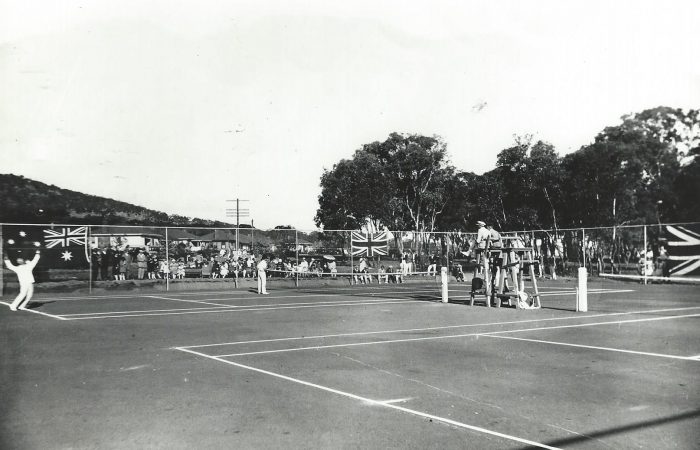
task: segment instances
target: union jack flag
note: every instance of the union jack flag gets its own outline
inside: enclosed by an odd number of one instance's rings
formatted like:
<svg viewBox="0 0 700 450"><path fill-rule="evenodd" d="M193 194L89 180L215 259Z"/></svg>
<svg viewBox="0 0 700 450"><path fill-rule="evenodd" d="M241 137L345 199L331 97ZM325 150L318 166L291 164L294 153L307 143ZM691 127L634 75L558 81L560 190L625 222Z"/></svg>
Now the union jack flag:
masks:
<svg viewBox="0 0 700 450"><path fill-rule="evenodd" d="M353 231L351 236L352 244L352 256L366 256L370 257L378 255L388 255L388 235L386 231L373 234L372 233L366 234Z"/></svg>
<svg viewBox="0 0 700 450"><path fill-rule="evenodd" d="M669 225L665 227L667 235L669 250L670 274L675 275L684 275L697 274L700 270L700 230L698 225L680 226L671 226Z"/></svg>
<svg viewBox="0 0 700 450"><path fill-rule="evenodd" d="M43 229L45 246L48 249L53 248L58 246L63 247L68 247L72 245L86 245L87 241L87 227L69 228L63 227L57 230L49 229Z"/></svg>

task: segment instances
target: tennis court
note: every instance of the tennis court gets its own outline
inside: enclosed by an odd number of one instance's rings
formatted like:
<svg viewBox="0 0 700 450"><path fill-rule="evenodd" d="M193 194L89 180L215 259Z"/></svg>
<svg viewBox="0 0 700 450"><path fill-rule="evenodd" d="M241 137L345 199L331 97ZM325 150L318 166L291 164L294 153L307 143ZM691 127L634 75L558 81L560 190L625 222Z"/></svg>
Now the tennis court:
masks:
<svg viewBox="0 0 700 450"><path fill-rule="evenodd" d="M541 281L542 310L468 306L468 284L450 283L450 303L441 303L439 285L431 282L382 285L288 288L270 286L271 295L261 296L246 288L208 292L175 292L82 296L56 295L36 298L31 311L11 313L7 307L0 310L4 342L2 348L3 448L556 448L697 448L700 420L698 294L692 286L642 284L589 279L588 313L574 312L576 280Z"/></svg>

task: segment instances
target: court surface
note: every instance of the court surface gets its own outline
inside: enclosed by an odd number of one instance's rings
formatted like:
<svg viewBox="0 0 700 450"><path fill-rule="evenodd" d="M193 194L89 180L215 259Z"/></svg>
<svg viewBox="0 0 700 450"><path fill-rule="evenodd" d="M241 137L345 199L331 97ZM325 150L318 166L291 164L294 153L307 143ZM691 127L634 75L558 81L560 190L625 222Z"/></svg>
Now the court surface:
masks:
<svg viewBox="0 0 700 450"><path fill-rule="evenodd" d="M439 285L433 283L333 288L282 289L271 286L270 295L260 296L246 288L213 292L159 292L95 296L54 295L35 298L32 310L14 313L0 306L2 397L1 448L492 448L698 448L700 424L700 306L697 290L691 286L647 285L594 279L589 282L589 312L575 312L575 280L542 281L542 310L522 310L466 305L468 285L450 283L450 303L441 303Z"/></svg>

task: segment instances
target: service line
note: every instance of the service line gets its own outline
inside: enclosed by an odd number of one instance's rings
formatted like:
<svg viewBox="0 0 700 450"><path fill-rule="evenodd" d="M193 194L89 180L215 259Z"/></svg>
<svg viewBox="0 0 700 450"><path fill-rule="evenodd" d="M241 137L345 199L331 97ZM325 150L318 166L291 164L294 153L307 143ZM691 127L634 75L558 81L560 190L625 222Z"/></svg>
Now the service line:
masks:
<svg viewBox="0 0 700 450"><path fill-rule="evenodd" d="M644 310L610 313L605 313L559 317L520 320L512 321L492 322L472 324L464 324L430 327L385 330L358 332L341 333L324 335L300 336L254 340L238 341L219 343L185 346L180 346L176 348L199 348L236 345L256 343L261 343L300 340L371 335L442 330L449 329L504 325L520 324L538 322L556 321L576 319L583 319L641 314L648 314L694 310L700 309L700 306L694 307L668 308L652 310Z"/></svg>
<svg viewBox="0 0 700 450"><path fill-rule="evenodd" d="M545 340L522 338L490 334L482 334L478 336L495 338L531 342L565 346L589 349L625 353L674 359L698 361L697 357L689 357L674 355L637 351L624 349L594 346L561 342Z"/></svg>
<svg viewBox="0 0 700 450"><path fill-rule="evenodd" d="M505 330L489 332L479 332L450 335L397 339L378 341L368 341L351 343L298 347L283 349L266 350L251 352L244 352L214 355L220 358L256 355L288 352L308 350L318 350L323 349L364 346L384 344L399 343L445 339L452 339L468 337L497 337L493 335L527 332L573 328L583 328L583 327L646 322L675 319L700 316L700 313L697 314L690 314L658 317L612 321L598 322L590 322L579 324L561 325L510 330ZM697 361L695 358L679 357L679 359ZM636 354L646 354L641 351ZM650 353L645 353L648 355L654 355ZM177 347L181 349L184 347Z"/></svg>
<svg viewBox="0 0 700 450"><path fill-rule="evenodd" d="M225 313L249 311L273 311L289 309L300 309L330 307L347 306L370 305L378 305L425 302L422 300L385 299L370 301L346 302L329 303L325 304L314 303L310 305L292 306L288 304L284 306L266 307L248 307L244 306L236 307L224 307L219 309L207 308L194 308L190 310L182 312L161 312L153 314L146 313L136 314L130 314L130 313L114 315L103 315L99 316L92 312L90 316L78 317L65 315L64 320L85 320L115 318L181 315L212 313Z"/></svg>

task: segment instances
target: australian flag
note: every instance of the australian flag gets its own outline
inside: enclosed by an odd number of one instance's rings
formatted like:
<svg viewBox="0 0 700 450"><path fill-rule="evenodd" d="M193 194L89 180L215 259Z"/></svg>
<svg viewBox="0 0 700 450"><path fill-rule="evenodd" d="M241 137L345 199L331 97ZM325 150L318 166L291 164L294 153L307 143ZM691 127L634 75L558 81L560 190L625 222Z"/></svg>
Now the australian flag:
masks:
<svg viewBox="0 0 700 450"><path fill-rule="evenodd" d="M89 263L88 228L84 226L48 226L26 225L3 225L2 230L3 251L14 263L17 258L32 259L37 249L41 251L41 257L37 267L47 269L88 269Z"/></svg>
<svg viewBox="0 0 700 450"><path fill-rule="evenodd" d="M692 225L669 225L665 226L665 234L668 244L668 248L670 273L672 276L693 275L700 275L700 225L694 224Z"/></svg>
<svg viewBox="0 0 700 450"><path fill-rule="evenodd" d="M385 230L384 232L363 234L363 233L354 231L352 234L352 256L366 256L371 257L379 255L388 255L388 234Z"/></svg>

